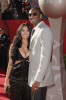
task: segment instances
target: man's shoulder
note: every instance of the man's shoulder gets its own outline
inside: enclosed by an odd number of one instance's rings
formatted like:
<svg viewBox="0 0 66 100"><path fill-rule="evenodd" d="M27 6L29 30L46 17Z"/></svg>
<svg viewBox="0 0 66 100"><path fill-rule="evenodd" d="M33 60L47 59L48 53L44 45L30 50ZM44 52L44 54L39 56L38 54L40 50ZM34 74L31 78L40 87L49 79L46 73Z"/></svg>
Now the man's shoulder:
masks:
<svg viewBox="0 0 66 100"><path fill-rule="evenodd" d="M43 34L43 32L45 36L45 34L48 35L52 35L52 31L50 27L43 22L42 22L40 26L41 33Z"/></svg>
<svg viewBox="0 0 66 100"><path fill-rule="evenodd" d="M50 28L47 24L46 25L44 21L41 21L38 27L41 29L46 29L44 28L50 29Z"/></svg>

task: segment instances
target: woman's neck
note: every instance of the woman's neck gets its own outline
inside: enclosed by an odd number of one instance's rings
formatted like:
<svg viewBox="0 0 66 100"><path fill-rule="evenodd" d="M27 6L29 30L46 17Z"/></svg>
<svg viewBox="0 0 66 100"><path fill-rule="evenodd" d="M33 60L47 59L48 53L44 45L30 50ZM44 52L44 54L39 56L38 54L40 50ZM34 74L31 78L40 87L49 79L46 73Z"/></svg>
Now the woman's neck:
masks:
<svg viewBox="0 0 66 100"><path fill-rule="evenodd" d="M26 39L22 39L22 46L25 47L23 46L27 47L28 43L28 40Z"/></svg>
<svg viewBox="0 0 66 100"><path fill-rule="evenodd" d="M28 45L26 44L28 44L28 40L26 39L22 39L22 44Z"/></svg>

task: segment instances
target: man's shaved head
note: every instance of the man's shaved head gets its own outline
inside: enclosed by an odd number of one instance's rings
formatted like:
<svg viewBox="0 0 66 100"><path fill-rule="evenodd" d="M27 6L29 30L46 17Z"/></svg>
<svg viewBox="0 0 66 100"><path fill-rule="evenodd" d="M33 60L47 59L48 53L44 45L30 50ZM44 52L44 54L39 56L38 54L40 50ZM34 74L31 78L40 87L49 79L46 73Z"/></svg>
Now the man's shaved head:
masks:
<svg viewBox="0 0 66 100"><path fill-rule="evenodd" d="M35 7L30 10L36 10L40 13L42 14L41 10L40 9L40 8Z"/></svg>
<svg viewBox="0 0 66 100"><path fill-rule="evenodd" d="M35 26L41 21L42 17L42 13L40 9L36 7L31 9L30 10L28 14L30 22L34 25L32 26Z"/></svg>

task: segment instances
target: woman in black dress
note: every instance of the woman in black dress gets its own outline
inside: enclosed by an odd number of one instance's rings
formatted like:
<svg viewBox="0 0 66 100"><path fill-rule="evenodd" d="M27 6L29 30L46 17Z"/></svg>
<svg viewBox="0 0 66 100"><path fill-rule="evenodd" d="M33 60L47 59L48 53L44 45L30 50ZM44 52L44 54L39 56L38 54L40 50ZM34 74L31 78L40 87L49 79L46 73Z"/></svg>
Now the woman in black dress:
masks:
<svg viewBox="0 0 66 100"><path fill-rule="evenodd" d="M30 36L31 30L32 30L29 24L28 23L25 23L21 24L17 31L17 34L14 38L13 42L10 47L9 54L9 61L7 71L5 80L4 89L6 92L6 87L9 86L10 88L10 100L31 100L31 89L28 85L28 76L29 60L29 50ZM10 78L10 83L9 80L9 76Z"/></svg>

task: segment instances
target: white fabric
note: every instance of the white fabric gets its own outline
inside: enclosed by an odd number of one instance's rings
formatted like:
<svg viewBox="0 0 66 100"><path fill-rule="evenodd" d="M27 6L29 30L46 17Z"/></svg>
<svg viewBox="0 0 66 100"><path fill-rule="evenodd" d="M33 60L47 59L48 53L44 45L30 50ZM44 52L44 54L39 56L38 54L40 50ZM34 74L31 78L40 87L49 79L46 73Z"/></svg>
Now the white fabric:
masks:
<svg viewBox="0 0 66 100"><path fill-rule="evenodd" d="M29 68L29 72L28 83L31 88L33 86L31 85L35 82L33 81L37 81L40 82L40 86L39 87L49 86L53 84L54 84L54 79L52 69L52 63L50 62L51 54L52 47L53 41L52 33L49 27L42 21L34 28L35 30L35 31L31 39L30 44L30 48L31 52L30 50L29 61L30 59Z"/></svg>

